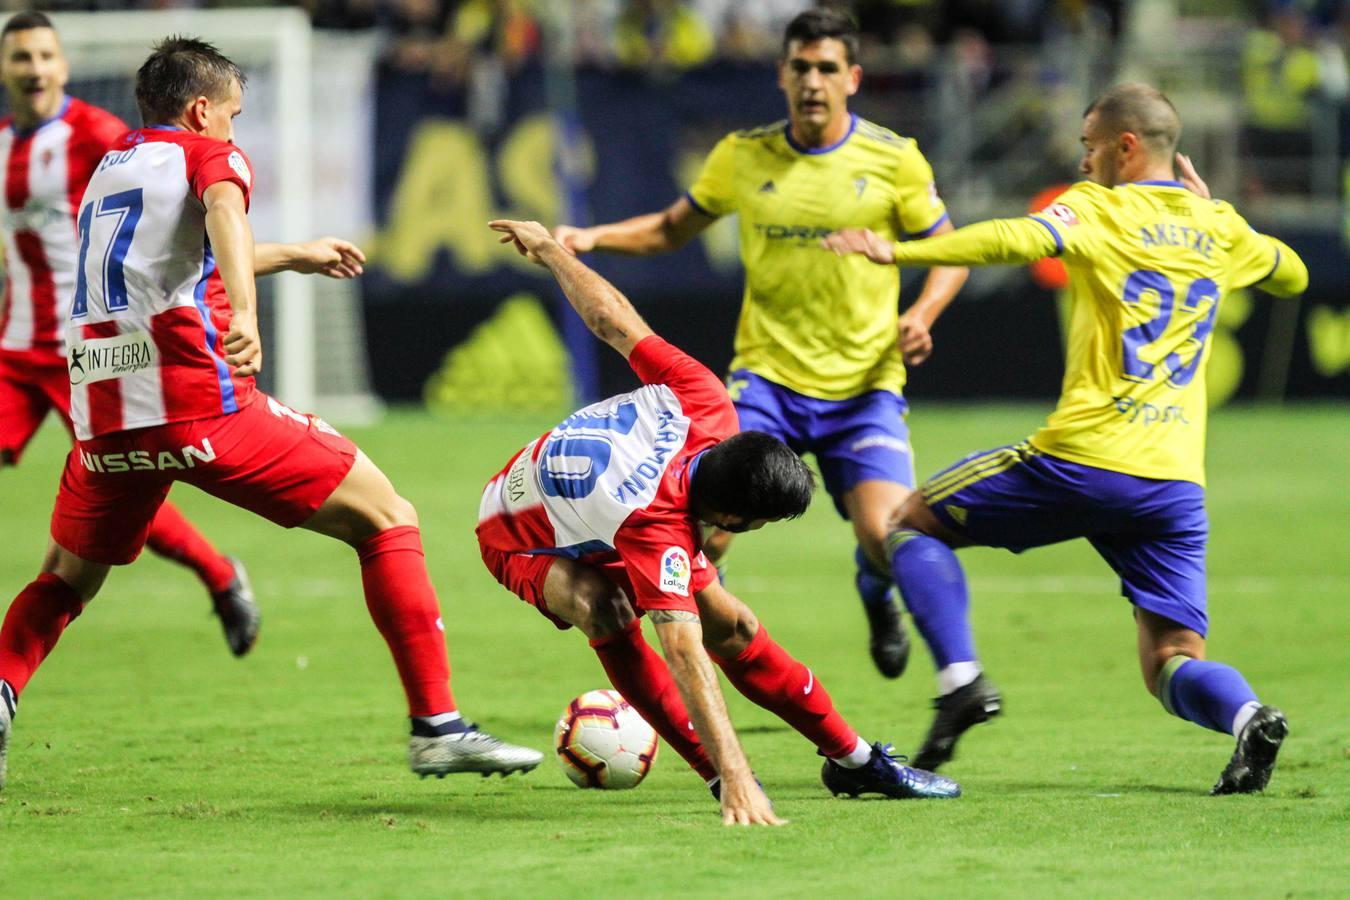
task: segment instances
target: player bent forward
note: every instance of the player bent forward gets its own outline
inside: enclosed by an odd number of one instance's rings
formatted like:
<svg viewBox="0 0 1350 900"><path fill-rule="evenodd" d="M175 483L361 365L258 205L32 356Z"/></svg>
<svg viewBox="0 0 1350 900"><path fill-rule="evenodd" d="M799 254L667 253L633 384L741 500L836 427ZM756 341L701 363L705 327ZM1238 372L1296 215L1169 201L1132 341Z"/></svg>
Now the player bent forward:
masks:
<svg viewBox="0 0 1350 900"><path fill-rule="evenodd" d="M787 445L766 434L739 431L735 410L720 380L701 364L655 335L620 292L564 249L536 222L497 221L490 224L528 258L549 268L590 330L626 358L645 387L586 407L522 449L488 485L483 495L478 533L483 559L498 581L563 629L575 625L587 635L614 687L702 777L720 799L726 824L781 824L755 781L729 720L710 655L740 692L795 727L825 755L823 782L835 794L879 793L889 797L958 797L956 782L899 764L884 744L867 745L845 721L811 671L773 641L748 607L724 589L700 549L701 522L739 533L804 513L814 484L810 471ZM670 667L645 642L636 616L650 616Z"/></svg>
<svg viewBox="0 0 1350 900"><path fill-rule="evenodd" d="M142 549L150 524L174 481L183 481L286 527L301 526L351 544L359 553L367 608L394 656L412 715L410 766L421 775L466 771L506 773L536 767L542 754L503 743L463 722L454 702L438 605L427 572L415 510L351 441L316 417L297 413L255 390L253 377L261 368L254 281L255 249L246 213L253 175L246 156L233 145L232 118L241 111L243 75L210 44L184 37L161 41L137 74L136 96L146 128L126 134L101 161L81 202L81 264L68 330L72 361L84 360L71 396L77 443L66 464L52 520L52 541L40 574L13 602L0 629L0 787L18 696L65 629L99 590L111 566L130 563Z"/></svg>

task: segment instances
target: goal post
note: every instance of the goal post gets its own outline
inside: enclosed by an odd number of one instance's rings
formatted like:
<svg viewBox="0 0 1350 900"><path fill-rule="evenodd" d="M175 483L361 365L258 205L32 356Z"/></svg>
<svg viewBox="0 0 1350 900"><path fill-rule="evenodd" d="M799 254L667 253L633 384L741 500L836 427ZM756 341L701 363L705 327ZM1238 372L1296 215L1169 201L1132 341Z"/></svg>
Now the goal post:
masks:
<svg viewBox="0 0 1350 900"><path fill-rule="evenodd" d="M211 42L240 66L248 80L243 113L236 121L236 141L253 162L258 190L252 200L250 216L257 240L303 240L313 238L316 167L313 136L314 33L306 14L295 8L199 10L187 9L52 14L71 67L70 93L118 114L134 127L140 123L134 100L134 75L156 41L173 34L192 35ZM259 281L259 315L265 343L267 367L259 378L262 386L296 409L314 411L339 420L368 419L377 414L378 406L370 392L358 291L349 283L283 273ZM333 326L357 335L338 334L336 345L360 358L342 367L344 377L328 378L316 347L330 338ZM325 299L324 333L316 313L316 290Z"/></svg>

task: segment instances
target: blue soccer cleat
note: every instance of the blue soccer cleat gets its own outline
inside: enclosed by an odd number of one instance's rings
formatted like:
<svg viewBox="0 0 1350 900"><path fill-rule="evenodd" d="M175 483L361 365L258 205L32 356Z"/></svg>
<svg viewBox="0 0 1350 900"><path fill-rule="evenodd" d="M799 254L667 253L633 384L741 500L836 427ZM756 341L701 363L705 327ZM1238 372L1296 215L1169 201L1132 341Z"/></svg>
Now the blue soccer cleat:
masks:
<svg viewBox="0 0 1350 900"><path fill-rule="evenodd" d="M870 760L863 766L854 770L827 759L822 770L822 782L836 796L843 794L855 797L865 793L880 794L892 799L945 799L959 797L961 793L960 785L947 777L920 769L912 768L901 763L906 757L894 755L892 744L873 743Z"/></svg>

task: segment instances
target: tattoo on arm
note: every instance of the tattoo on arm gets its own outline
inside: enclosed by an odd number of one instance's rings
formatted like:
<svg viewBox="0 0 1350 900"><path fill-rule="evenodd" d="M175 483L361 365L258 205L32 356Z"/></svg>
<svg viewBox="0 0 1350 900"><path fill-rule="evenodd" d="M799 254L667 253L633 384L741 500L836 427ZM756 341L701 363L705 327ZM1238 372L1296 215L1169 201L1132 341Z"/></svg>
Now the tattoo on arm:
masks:
<svg viewBox="0 0 1350 900"><path fill-rule="evenodd" d="M698 613L682 610L670 610L662 609L649 611L648 616L653 625L675 622L695 622L699 621Z"/></svg>

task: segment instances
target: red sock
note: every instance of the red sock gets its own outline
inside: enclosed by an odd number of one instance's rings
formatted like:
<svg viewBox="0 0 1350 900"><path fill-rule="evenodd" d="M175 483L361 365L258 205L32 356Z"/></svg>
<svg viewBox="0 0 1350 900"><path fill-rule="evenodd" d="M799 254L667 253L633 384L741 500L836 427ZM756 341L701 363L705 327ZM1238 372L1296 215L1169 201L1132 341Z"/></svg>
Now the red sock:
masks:
<svg viewBox="0 0 1350 900"><path fill-rule="evenodd" d="M357 548L362 570L362 580L367 606L374 623L388 644L407 696L411 716L430 716L456 711L456 706L450 690L448 656L438 603L427 572L419 528L412 526L401 526L385 530L366 540Z"/></svg>
<svg viewBox="0 0 1350 900"><path fill-rule="evenodd" d="M706 751L694 730L680 693L665 661L655 653L643 637L639 621L635 620L620 634L590 641L612 684L628 702L686 762L706 780L715 776L716 772Z"/></svg>
<svg viewBox="0 0 1350 900"><path fill-rule="evenodd" d="M0 680L7 681L17 696L36 670L53 649L63 631L82 611L84 604L77 593L55 574L44 573L22 590L10 606L0 630Z"/></svg>
<svg viewBox="0 0 1350 900"><path fill-rule="evenodd" d="M172 504L165 502L161 506L151 525L147 543L151 550L157 554L191 568L198 576L210 592L217 593L226 589L234 577L234 570L228 559L221 555L201 533Z"/></svg>
<svg viewBox="0 0 1350 900"><path fill-rule="evenodd" d="M793 658L767 635L762 623L746 650L729 660L713 657L736 688L750 700L779 716L809 740L827 757L840 757L856 749L858 735L834 708L827 692L807 667Z"/></svg>

